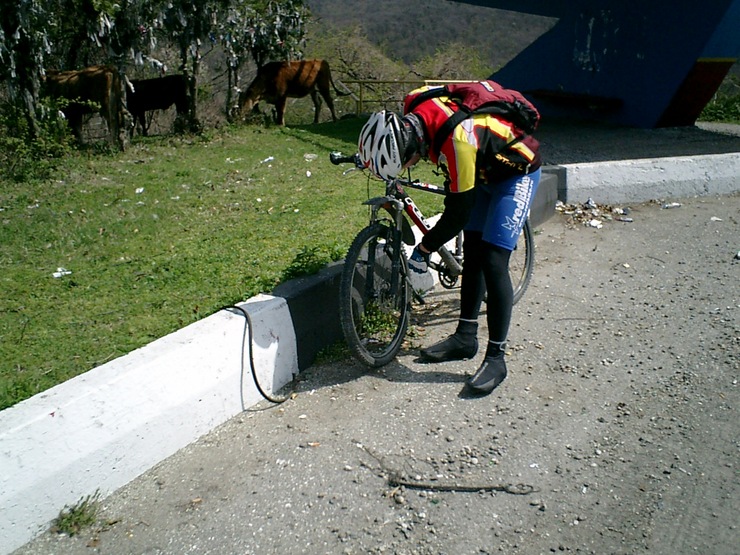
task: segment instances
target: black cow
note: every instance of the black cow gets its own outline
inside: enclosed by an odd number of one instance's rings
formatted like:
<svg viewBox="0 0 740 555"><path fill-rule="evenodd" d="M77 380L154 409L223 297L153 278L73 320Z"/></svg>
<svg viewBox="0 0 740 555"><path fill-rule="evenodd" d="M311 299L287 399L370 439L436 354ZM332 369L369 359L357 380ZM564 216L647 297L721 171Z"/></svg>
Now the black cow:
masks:
<svg viewBox="0 0 740 555"><path fill-rule="evenodd" d="M132 87L127 87L127 107L134 119L134 124L139 123L142 129L142 133L145 137L148 132L145 117L146 111L159 110L166 110L174 104L178 115L186 115L188 110L188 101L187 82L185 76L181 74L176 74L152 79L135 79L130 81Z"/></svg>

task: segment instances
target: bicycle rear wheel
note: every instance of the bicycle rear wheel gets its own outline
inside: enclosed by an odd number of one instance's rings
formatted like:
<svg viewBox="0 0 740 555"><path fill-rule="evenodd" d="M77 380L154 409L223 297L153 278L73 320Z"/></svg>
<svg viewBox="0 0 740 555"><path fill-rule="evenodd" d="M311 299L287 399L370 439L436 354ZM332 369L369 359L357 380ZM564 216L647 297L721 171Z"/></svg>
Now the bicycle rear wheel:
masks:
<svg viewBox="0 0 740 555"><path fill-rule="evenodd" d="M408 325L409 293L406 279L407 261L402 249L398 254L390 239L390 230L386 225L374 224L364 229L357 235L349 249L344 265L340 283L339 300L340 321L345 338L352 354L361 362L372 367L378 367L391 362L401 348ZM394 257L398 257L399 271L393 272Z"/></svg>
<svg viewBox="0 0 740 555"><path fill-rule="evenodd" d="M529 285L531 280L534 267L534 239L528 219L524 225L515 249L511 253L509 268L514 294L513 302L516 304L521 299Z"/></svg>

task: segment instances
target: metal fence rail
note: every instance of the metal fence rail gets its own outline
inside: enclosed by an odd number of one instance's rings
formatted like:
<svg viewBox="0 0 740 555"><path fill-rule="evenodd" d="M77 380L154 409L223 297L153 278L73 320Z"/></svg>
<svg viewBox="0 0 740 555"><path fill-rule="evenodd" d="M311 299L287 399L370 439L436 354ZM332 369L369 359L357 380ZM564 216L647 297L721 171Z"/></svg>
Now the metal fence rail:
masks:
<svg viewBox="0 0 740 555"><path fill-rule="evenodd" d="M346 80L338 81L350 94L356 105L356 114L360 116L365 110L367 105L380 105L380 109L386 109L401 112L404 97L410 90L427 85L443 85L453 83L463 83L472 82L472 80L431 80L420 79L416 80ZM350 87L346 85L355 85L356 87Z"/></svg>

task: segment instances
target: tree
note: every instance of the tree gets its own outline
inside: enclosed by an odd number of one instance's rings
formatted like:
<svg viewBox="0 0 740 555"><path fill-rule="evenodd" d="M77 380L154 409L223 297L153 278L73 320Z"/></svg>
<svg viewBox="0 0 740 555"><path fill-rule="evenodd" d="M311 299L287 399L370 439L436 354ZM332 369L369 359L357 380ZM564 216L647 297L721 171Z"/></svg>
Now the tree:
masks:
<svg viewBox="0 0 740 555"><path fill-rule="evenodd" d="M491 73L488 65L483 59L478 48L459 42L451 43L445 43L438 47L434 55L425 57L417 61L413 65L414 72L420 77L427 79L450 80L469 80L484 79Z"/></svg>
<svg viewBox="0 0 740 555"><path fill-rule="evenodd" d="M50 14L46 10L44 3L37 0L19 0L15 2L5 2L0 7L0 80L7 82L10 101L22 109L27 122L29 138L34 141L40 132L36 116L36 109L40 92L44 56L50 51L50 47L46 25Z"/></svg>
<svg viewBox="0 0 740 555"><path fill-rule="evenodd" d="M105 58L114 63L122 69L128 59L139 66L147 60L158 66L158 61L148 57L157 44L155 30L162 27L162 11L164 7L164 0L119 0L100 10L97 20L97 32L90 33L89 37L97 46L105 48Z"/></svg>
<svg viewBox="0 0 740 555"><path fill-rule="evenodd" d="M181 64L180 68L186 77L189 91L189 108L188 125L191 131L198 131L200 127L197 117L197 80L201 59L201 48L203 40L214 42L219 10L227 10L231 0L171 0L164 14L163 21L163 30L175 43L179 49Z"/></svg>
<svg viewBox="0 0 740 555"><path fill-rule="evenodd" d="M226 110L227 118L231 120L231 115L237 107L235 103L240 89L240 80L239 71L244 61L250 53L249 42L240 39L249 27L247 23L256 12L253 7L245 3L229 7L225 16L219 26L219 39L225 51L227 66L227 81Z"/></svg>
<svg viewBox="0 0 740 555"><path fill-rule="evenodd" d="M38 117L41 88L45 67L49 64L66 70L90 65L93 58L95 62L112 62L123 73L127 55L140 62L155 44L153 29L157 24L160 0L51 0L44 2L37 0L20 0L16 3L6 2L0 8L0 80L6 82L11 102L21 108L28 123L29 138L34 141L39 135Z"/></svg>
<svg viewBox="0 0 740 555"><path fill-rule="evenodd" d="M296 58L302 58L302 52L305 45L305 21L308 15L308 11L301 0L283 0L282 2L270 1L265 9L255 14L247 21L248 31L244 37L247 49L250 53L258 69L265 65L269 60L280 60Z"/></svg>
<svg viewBox="0 0 740 555"><path fill-rule="evenodd" d="M47 8L53 19L48 22L47 30L52 48L45 61L47 67L65 70L75 69L88 66L101 61L101 50L90 37L97 34L98 28L98 20L101 9L101 5L95 5L92 0L47 0Z"/></svg>
<svg viewBox="0 0 740 555"><path fill-rule="evenodd" d="M36 120L44 68L49 63L61 69L73 69L99 63L113 63L122 74L130 61L138 65L148 61L157 66L159 62L151 57L159 32L175 44L179 51L181 69L187 78L189 91L189 108L188 125L191 130L199 130L197 114L197 79L201 61L201 49L204 42L218 43L219 38L226 47L229 60L229 104L232 91L238 91L238 69L250 55L259 68L270 59L300 58L305 36L304 25L307 12L302 0L259 0L251 2L244 0L17 0L0 4L0 81L7 83L10 99L22 108L27 120L31 139L37 137L39 129Z"/></svg>

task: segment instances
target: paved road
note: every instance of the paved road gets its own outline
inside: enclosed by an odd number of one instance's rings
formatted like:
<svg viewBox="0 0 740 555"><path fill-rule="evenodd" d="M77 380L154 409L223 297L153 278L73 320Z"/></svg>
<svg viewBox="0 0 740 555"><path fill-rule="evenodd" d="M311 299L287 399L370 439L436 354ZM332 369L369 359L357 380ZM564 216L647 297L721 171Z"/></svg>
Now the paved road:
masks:
<svg viewBox="0 0 740 555"><path fill-rule="evenodd" d="M630 207L631 222L608 221L598 230L561 213L544 225L537 236L537 267L533 285L515 311L510 340L510 377L493 396L472 400L459 395L465 375L480 361L431 365L418 364L413 349L380 371L368 372L349 361L314 367L303 374L296 398L278 407L264 405L243 413L159 465L105 501L99 524L74 538L46 534L16 554L212 554L361 553L428 554L453 553L736 554L740 505L739 444L740 296L740 195L690 200L668 210L655 203ZM426 345L452 331L456 315L456 292L436 292L417 314L412 346ZM508 483L523 483L537 490L525 496L495 489ZM426 484L426 490L391 486L388 481L396 477ZM480 491L439 491L444 487L473 487Z"/></svg>

